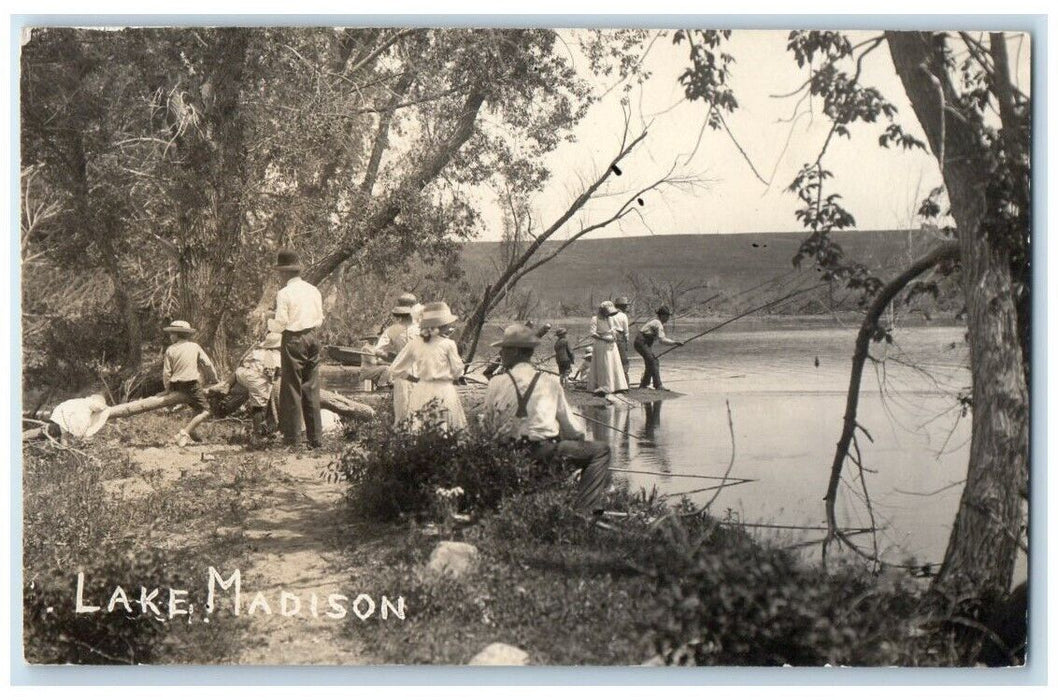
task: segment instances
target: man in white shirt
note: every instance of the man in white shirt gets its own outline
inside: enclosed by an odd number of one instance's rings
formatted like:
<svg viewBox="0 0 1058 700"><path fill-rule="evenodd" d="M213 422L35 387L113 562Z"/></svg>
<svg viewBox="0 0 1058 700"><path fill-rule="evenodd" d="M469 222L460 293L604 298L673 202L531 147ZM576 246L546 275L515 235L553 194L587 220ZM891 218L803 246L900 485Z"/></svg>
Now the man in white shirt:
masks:
<svg viewBox="0 0 1058 700"><path fill-rule="evenodd" d="M300 278L301 266L296 253L287 249L278 252L276 269L285 285L277 293L275 318L270 324L271 330L282 332L281 359L281 382L279 406L279 426L287 445L297 444L303 418L308 445L313 449L321 446L322 434L319 376L320 347L316 331L323 321L322 298L319 289Z"/></svg>
<svg viewBox="0 0 1058 700"><path fill-rule="evenodd" d="M532 329L515 323L505 329L503 339L491 345L500 348L500 356L506 372L493 376L486 391L484 422L497 440L524 448L534 460L542 463L560 461L579 467L581 471L574 507L583 514L597 516L602 514L604 497L611 480L609 467L610 451L607 443L587 441L585 428L572 411L558 377L550 373L537 370L531 363L532 353L540 341Z"/></svg>
<svg viewBox="0 0 1058 700"><path fill-rule="evenodd" d="M611 328L616 332L616 341L626 381L628 383L630 361L628 352L629 346L629 326L630 322L627 313L630 303L627 296L621 295L614 300L614 305L618 309L618 313L611 317Z"/></svg>
<svg viewBox="0 0 1058 700"><path fill-rule="evenodd" d="M660 373L660 363L653 349L654 342L666 345L680 346L684 343L669 338L665 335L664 324L672 317L668 307L662 306L656 312L657 318L650 320L640 328L634 341L634 347L644 360L644 370L640 384L640 389L647 389L652 381L656 390L664 390Z"/></svg>

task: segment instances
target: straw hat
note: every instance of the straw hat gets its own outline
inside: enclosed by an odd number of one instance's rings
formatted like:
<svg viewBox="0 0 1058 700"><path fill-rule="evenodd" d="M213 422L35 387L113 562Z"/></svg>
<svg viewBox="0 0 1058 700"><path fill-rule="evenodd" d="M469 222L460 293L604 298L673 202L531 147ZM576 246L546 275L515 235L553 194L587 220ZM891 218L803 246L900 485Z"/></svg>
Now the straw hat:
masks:
<svg viewBox="0 0 1058 700"><path fill-rule="evenodd" d="M601 303L599 307L599 313L609 316L615 315L618 311L612 301L606 300Z"/></svg>
<svg viewBox="0 0 1058 700"><path fill-rule="evenodd" d="M196 332L187 321L181 320L175 320L168 326L163 329L166 332L190 334Z"/></svg>
<svg viewBox="0 0 1058 700"><path fill-rule="evenodd" d="M260 347L263 349L276 349L281 347L282 341L282 334L277 332L269 332L262 342Z"/></svg>
<svg viewBox="0 0 1058 700"><path fill-rule="evenodd" d="M449 306L444 302L431 302L424 305L422 317L419 323L420 328L426 329L431 328L437 328L451 324L458 320L458 317L451 313Z"/></svg>
<svg viewBox="0 0 1058 700"><path fill-rule="evenodd" d="M280 249L277 254L277 261L275 267L276 270L296 272L300 272L301 268L300 260L298 255L295 251L288 249Z"/></svg>
<svg viewBox="0 0 1058 700"><path fill-rule="evenodd" d="M398 297L396 305L392 310L391 313L395 315L411 315L413 312L413 308L417 303L417 299L414 294L404 293Z"/></svg>
<svg viewBox="0 0 1058 700"><path fill-rule="evenodd" d="M540 341L533 329L523 324L512 324L505 328L502 339L491 344L492 347L509 348L523 348L534 349L540 342Z"/></svg>

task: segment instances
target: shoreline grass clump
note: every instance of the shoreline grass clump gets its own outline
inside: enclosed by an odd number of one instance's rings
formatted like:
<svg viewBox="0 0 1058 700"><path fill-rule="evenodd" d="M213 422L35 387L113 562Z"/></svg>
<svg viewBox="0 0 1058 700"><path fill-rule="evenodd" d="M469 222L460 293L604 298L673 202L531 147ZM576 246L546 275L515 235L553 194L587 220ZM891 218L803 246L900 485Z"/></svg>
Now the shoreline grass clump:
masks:
<svg viewBox="0 0 1058 700"><path fill-rule="evenodd" d="M562 478L562 471L535 463L522 451L497 443L473 424L465 431L449 432L429 406L417 430L409 431L406 425L394 426L382 420L359 430L359 442L346 449L328 474L331 478L346 482L348 503L355 518L393 523L408 518L424 518L436 513L439 507L438 499L449 500L464 513L480 514L496 508L505 498L532 490L547 482Z"/></svg>

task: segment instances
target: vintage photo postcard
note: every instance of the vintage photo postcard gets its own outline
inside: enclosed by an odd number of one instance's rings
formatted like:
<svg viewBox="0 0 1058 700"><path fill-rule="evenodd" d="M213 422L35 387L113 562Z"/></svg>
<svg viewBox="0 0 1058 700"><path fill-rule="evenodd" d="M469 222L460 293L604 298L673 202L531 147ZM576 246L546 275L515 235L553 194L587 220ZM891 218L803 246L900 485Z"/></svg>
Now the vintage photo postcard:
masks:
<svg viewBox="0 0 1058 700"><path fill-rule="evenodd" d="M1026 665L1029 561L1033 36L1026 32L963 30L956 16L944 31L689 28L665 29L362 27L31 27L22 32L19 62L21 313L22 652L28 664L974 667Z"/></svg>

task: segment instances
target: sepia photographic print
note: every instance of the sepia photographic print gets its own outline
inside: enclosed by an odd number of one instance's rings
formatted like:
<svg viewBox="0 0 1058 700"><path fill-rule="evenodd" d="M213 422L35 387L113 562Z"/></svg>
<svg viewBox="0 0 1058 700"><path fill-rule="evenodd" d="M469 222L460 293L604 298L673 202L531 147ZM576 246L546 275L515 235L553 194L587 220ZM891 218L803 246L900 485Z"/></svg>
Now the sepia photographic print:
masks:
<svg viewBox="0 0 1058 700"><path fill-rule="evenodd" d="M1031 33L961 28L958 15L942 30L656 28L203 26L190 15L186 27L24 27L18 59L21 291L22 654L29 665L326 665L1024 667L1028 649L1033 98Z"/></svg>

